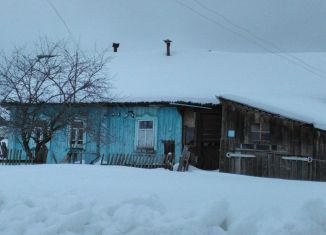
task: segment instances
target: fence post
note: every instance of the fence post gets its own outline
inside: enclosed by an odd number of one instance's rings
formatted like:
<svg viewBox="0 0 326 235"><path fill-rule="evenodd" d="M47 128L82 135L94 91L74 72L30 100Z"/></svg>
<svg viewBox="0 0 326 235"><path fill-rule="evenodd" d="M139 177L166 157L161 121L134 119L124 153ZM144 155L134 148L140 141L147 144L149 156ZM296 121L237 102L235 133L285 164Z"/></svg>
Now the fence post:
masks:
<svg viewBox="0 0 326 235"><path fill-rule="evenodd" d="M9 159L11 155L12 149L10 149L6 159L5 160L5 165L9 164L8 163L8 159Z"/></svg>
<svg viewBox="0 0 326 235"><path fill-rule="evenodd" d="M14 165L18 165L18 160L19 150L16 150L16 153L15 158L13 163Z"/></svg>
<svg viewBox="0 0 326 235"><path fill-rule="evenodd" d="M111 157L109 152L107 158L107 163L105 164L110 165Z"/></svg>
<svg viewBox="0 0 326 235"><path fill-rule="evenodd" d="M34 157L35 154L32 153L31 163L33 166L34 159L35 155Z"/></svg>
<svg viewBox="0 0 326 235"><path fill-rule="evenodd" d="M83 153L81 151L80 154L80 162L78 163L82 164L83 157Z"/></svg>
<svg viewBox="0 0 326 235"><path fill-rule="evenodd" d="M103 160L104 154L101 155L100 165L103 165Z"/></svg>
<svg viewBox="0 0 326 235"><path fill-rule="evenodd" d="M13 165L15 157L17 151L15 148L12 155L12 157L9 161L9 165Z"/></svg>
<svg viewBox="0 0 326 235"><path fill-rule="evenodd" d="M18 158L19 162L19 166L21 163L22 150L20 150L19 153L19 160Z"/></svg>
<svg viewBox="0 0 326 235"><path fill-rule="evenodd" d="M15 165L16 157L18 150L15 149L12 161L11 160L11 165Z"/></svg>

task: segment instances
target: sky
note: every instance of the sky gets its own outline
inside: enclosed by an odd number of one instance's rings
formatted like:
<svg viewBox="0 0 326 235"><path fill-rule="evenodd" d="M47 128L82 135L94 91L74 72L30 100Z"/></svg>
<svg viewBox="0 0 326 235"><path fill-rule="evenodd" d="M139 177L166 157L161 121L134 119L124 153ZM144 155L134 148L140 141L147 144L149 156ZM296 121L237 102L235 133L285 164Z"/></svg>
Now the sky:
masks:
<svg viewBox="0 0 326 235"><path fill-rule="evenodd" d="M113 41L121 43L120 50L129 51L155 50L162 47L163 39L170 38L173 42L173 46L181 48L194 48L224 51L259 52L317 52L326 51L326 25L324 17L326 12L326 1L320 0L248 0L244 1L234 0L100 0L93 1L89 0L0 0L0 27L2 31L0 39L0 50L7 50L17 46L27 45L45 36L55 40L64 38L89 49L96 47L106 48L111 46Z"/></svg>

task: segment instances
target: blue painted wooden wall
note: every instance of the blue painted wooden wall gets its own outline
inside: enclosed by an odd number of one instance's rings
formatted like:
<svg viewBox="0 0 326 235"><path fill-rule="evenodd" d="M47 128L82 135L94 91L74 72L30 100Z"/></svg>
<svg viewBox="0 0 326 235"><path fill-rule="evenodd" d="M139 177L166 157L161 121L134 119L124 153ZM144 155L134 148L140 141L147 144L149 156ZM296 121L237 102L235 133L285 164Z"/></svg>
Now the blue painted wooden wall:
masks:
<svg viewBox="0 0 326 235"><path fill-rule="evenodd" d="M163 140L174 140L175 144L176 162L181 155L182 141L182 116L175 107L162 107L158 106L140 107L137 106L133 107L91 107L87 108L87 123L91 124L99 130L101 130L100 139L102 140L97 145L98 136L94 137L94 130L92 134L86 133L85 153L91 155L85 159L91 159L91 156L98 152L102 155L121 153L126 154L131 154L136 152L135 146L136 124L138 119L151 118L155 119L156 131L156 139L155 154L160 155L164 154L164 149ZM68 141L68 131L65 129L57 133L48 145L49 150L48 159L48 163L54 163L53 155L59 163L65 158L69 150ZM12 135L9 139L9 148L21 149L20 141ZM130 114L132 110L133 118Z"/></svg>
<svg viewBox="0 0 326 235"><path fill-rule="evenodd" d="M154 118L156 122L157 128L156 139L157 137L156 146L156 154L163 154L164 152L163 140L174 140L176 148L176 155L181 155L182 133L182 117L175 107L166 107L162 108L158 107L136 107L134 108L115 108L108 111L107 125L108 133L108 139L110 144L106 145L104 154L113 153L131 153L135 152L135 146L136 120L146 118L144 119ZM122 117L112 116L112 113L118 113L125 114L129 111L133 111L135 118L120 116Z"/></svg>

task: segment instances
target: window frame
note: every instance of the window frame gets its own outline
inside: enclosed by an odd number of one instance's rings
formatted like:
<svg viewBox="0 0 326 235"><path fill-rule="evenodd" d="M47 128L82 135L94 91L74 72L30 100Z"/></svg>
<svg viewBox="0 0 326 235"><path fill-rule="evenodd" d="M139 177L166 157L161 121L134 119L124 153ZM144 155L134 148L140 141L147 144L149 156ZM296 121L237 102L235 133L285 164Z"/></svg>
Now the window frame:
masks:
<svg viewBox="0 0 326 235"><path fill-rule="evenodd" d="M34 129L33 134L35 138L37 141L38 142L40 142L44 140L44 135L42 127L34 127Z"/></svg>
<svg viewBox="0 0 326 235"><path fill-rule="evenodd" d="M68 129L68 133L67 144L69 148L74 149L84 149L86 144L86 123L84 120L80 119L76 119L72 121L72 123L69 124ZM78 135L79 137L79 130L81 129L83 130L83 134L82 143L80 144L78 144L79 140ZM75 141L77 141L77 144L72 145L72 134L75 129L76 131L77 129L75 137L76 135ZM73 127L73 122L80 122L82 123L82 128L78 127Z"/></svg>
<svg viewBox="0 0 326 235"><path fill-rule="evenodd" d="M44 140L44 135L47 131L48 133L48 125L46 120L43 120L38 122L33 129L32 134L33 138L35 138L37 142L40 142Z"/></svg>
<svg viewBox="0 0 326 235"><path fill-rule="evenodd" d="M270 123L264 122L260 122L258 123L252 123L250 126L250 139L252 143L262 143L267 144L271 143L271 135L270 137L271 132ZM254 140L253 136L253 132L254 133L258 134L259 138ZM253 126L255 125L259 126L258 130L257 131L253 131ZM269 136L268 140L263 139L263 135L265 134L268 134ZM266 131L265 127L264 129L264 125L268 125L268 131Z"/></svg>
<svg viewBox="0 0 326 235"><path fill-rule="evenodd" d="M147 115L141 117L139 117L135 119L135 136L134 147L135 151L144 150L152 150L156 151L157 149L157 119L158 118ZM153 125L153 129L152 127L153 133L153 147L151 148L141 147L138 145L139 139L139 133L140 127L139 129L140 123L140 122L144 121L152 121Z"/></svg>

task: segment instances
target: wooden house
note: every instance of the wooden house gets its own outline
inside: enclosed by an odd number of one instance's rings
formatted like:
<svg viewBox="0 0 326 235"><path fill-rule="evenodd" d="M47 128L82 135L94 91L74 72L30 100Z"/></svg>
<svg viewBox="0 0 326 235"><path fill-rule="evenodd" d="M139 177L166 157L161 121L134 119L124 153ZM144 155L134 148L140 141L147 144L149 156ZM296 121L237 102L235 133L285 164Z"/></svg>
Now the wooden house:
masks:
<svg viewBox="0 0 326 235"><path fill-rule="evenodd" d="M80 115L69 125L57 133L48 144L47 163L81 162L90 163L97 161L103 157L105 161L110 156L115 156L122 155L130 158L141 155L143 159L162 158L169 153L173 154L174 162L178 162L182 152L183 146L188 145L195 155L202 156L198 162L198 166L204 169L218 169L218 159L215 155L218 153L220 128L217 121L220 116L220 106L213 104L202 104L179 102L136 102L134 103L126 102L124 103L86 104L81 104L76 106ZM22 149L18 136L11 135L9 142L9 149ZM22 159L27 159L23 152Z"/></svg>
<svg viewBox="0 0 326 235"><path fill-rule="evenodd" d="M140 155L145 159L163 158L170 153L174 155L174 163L178 162L184 148L188 149L196 159L195 165L201 169L212 170L218 169L223 172L260 176L293 179L318 180L326 180L326 131L316 128L313 124L277 113L234 99L219 97L219 104L205 104L185 102L150 102L91 104L84 104L77 107L82 111L75 121L56 134L48 145L47 163L80 162L91 163L105 157L122 155L129 159ZM11 134L9 141L9 148L16 149L21 149L19 139ZM88 128L91 123L92 130Z"/></svg>
<svg viewBox="0 0 326 235"><path fill-rule="evenodd" d="M294 65L288 64L273 54L249 53L231 53L206 50L199 53L181 52L165 58L160 53L152 52L139 53L135 52L117 53L109 68L119 76L114 85L116 89L112 96L120 97L116 103L96 104L80 104L81 115L73 122L54 136L48 146L47 163L67 162L69 153L75 161L90 163L103 156L142 156L146 159L158 158L169 153L174 154L174 162L178 162L185 146L197 160L192 163L203 169L259 176L321 180L325 180L326 122L322 110L326 110L324 99L324 81L311 82L311 74ZM10 134L9 139L9 149L21 149L19 139ZM251 102L233 97L225 96L216 99L215 95L220 95L226 93L236 94L256 101ZM257 102L265 102L264 97L272 98L274 107L256 105ZM307 55L323 65L326 57L315 55ZM91 132L88 127L90 123L93 127ZM288 110L291 115L281 110ZM104 160L110 163L110 159Z"/></svg>

